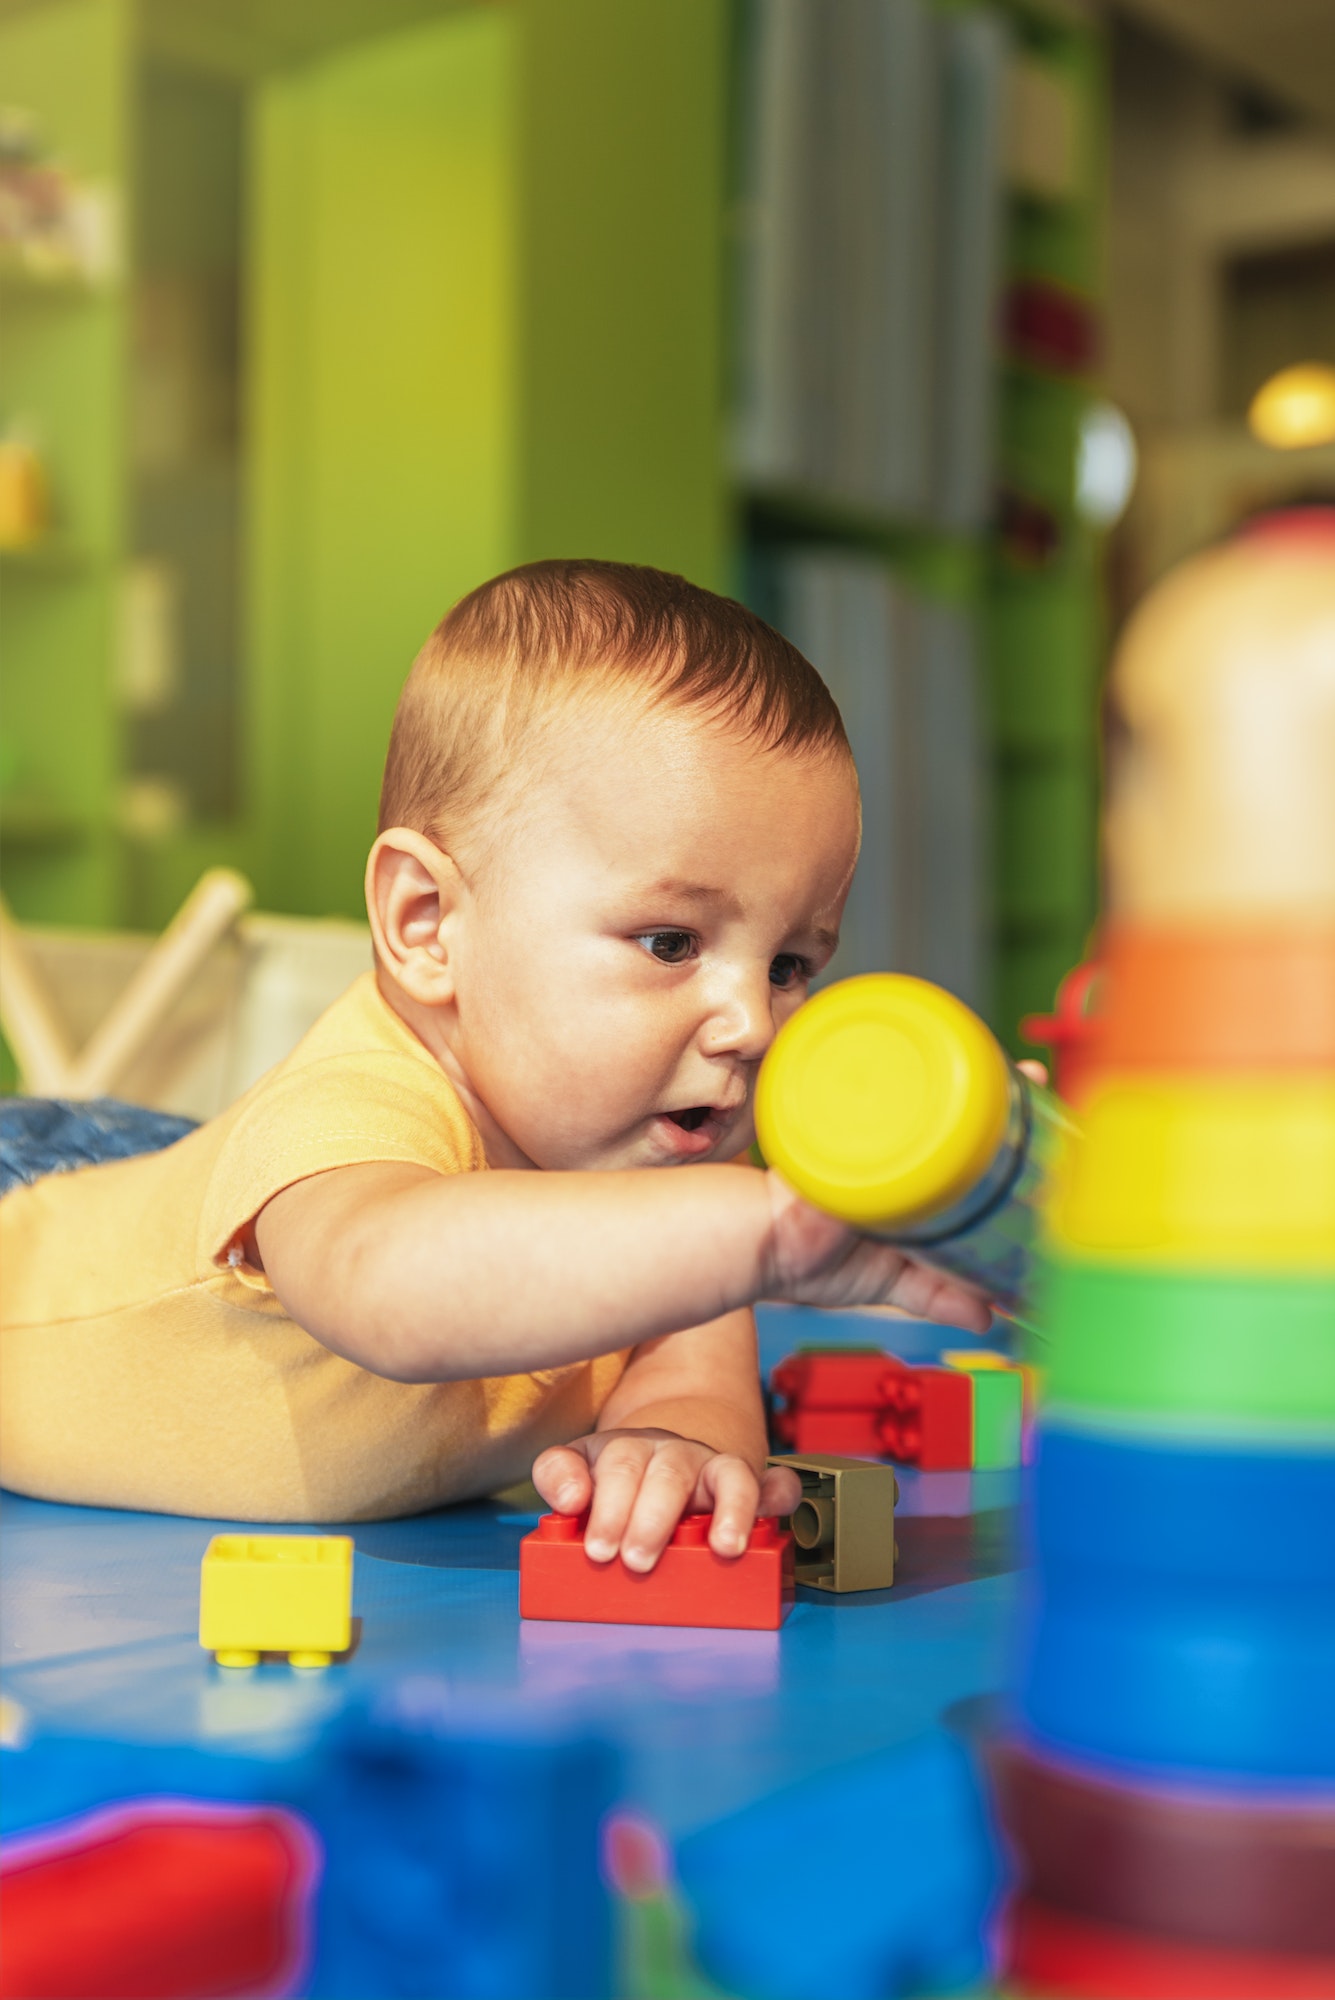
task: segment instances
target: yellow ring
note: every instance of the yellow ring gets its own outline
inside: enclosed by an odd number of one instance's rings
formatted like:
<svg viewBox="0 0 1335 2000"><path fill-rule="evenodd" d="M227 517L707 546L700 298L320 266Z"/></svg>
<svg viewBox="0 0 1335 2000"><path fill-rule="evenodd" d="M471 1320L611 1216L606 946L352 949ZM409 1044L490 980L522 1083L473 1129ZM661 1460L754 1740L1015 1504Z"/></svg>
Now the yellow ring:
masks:
<svg viewBox="0 0 1335 2000"><path fill-rule="evenodd" d="M1335 1269L1335 1072L1305 1075L1275 1074L1200 1080L1120 1077L1096 1086L1081 1106L1082 1136L1070 1148L1056 1179L1047 1217L1055 1245L1089 1255L1181 1267L1316 1272Z"/></svg>

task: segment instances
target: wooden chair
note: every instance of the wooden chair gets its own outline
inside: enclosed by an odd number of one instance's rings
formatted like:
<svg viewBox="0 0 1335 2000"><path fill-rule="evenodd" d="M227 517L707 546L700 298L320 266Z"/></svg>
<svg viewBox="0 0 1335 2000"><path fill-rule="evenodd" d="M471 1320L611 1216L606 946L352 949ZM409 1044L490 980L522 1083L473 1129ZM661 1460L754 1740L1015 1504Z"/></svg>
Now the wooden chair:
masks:
<svg viewBox="0 0 1335 2000"><path fill-rule="evenodd" d="M218 868L205 874L161 937L19 925L0 901L0 1019L27 1094L83 1099L107 1095L201 1120L217 1114L290 1050L330 1003L372 962L369 928L352 921L297 918L252 912L252 886L236 872Z"/></svg>

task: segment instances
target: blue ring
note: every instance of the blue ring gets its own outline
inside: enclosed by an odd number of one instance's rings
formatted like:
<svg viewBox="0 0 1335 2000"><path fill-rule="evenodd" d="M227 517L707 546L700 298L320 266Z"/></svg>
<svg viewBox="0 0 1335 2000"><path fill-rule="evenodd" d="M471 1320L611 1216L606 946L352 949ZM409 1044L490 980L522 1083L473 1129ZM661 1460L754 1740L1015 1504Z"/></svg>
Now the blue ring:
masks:
<svg viewBox="0 0 1335 2000"><path fill-rule="evenodd" d="M1292 1453L1152 1446L1049 1425L1042 1425L1031 1522L1039 1571L1039 1595L1022 1676L1021 1711L1034 1734L1061 1748L1154 1768L1282 1779L1335 1779L1335 1452Z"/></svg>

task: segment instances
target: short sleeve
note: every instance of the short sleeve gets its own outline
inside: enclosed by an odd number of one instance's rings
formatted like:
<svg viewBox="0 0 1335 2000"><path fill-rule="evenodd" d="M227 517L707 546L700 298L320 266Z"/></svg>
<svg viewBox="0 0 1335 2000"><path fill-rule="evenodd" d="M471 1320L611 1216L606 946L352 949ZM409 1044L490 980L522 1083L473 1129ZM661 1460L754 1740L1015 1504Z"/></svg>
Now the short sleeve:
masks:
<svg viewBox="0 0 1335 2000"><path fill-rule="evenodd" d="M427 1061L393 1051L367 1051L323 1058L277 1072L257 1086L250 1100L242 1105L218 1153L201 1205L197 1258L205 1267L226 1268L233 1246L269 1200L288 1186L337 1167L385 1161L414 1163L445 1175L482 1170L486 1164L481 1139L447 1077Z"/></svg>

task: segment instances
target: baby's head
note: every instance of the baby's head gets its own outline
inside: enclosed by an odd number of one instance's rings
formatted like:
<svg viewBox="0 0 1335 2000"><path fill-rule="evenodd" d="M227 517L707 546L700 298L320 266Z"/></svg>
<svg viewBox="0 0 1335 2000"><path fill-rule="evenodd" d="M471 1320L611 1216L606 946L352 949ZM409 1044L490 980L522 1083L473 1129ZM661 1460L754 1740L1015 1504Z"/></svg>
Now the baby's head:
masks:
<svg viewBox="0 0 1335 2000"><path fill-rule="evenodd" d="M742 606L656 570L592 561L551 561L512 571L466 596L437 627L416 661L396 714L366 886L382 991L452 1076L482 1131L491 1164L566 1169L674 1164L734 1156L750 1142L754 1072L773 1036L831 956L858 846L857 782L838 710L817 673L791 645Z"/></svg>

